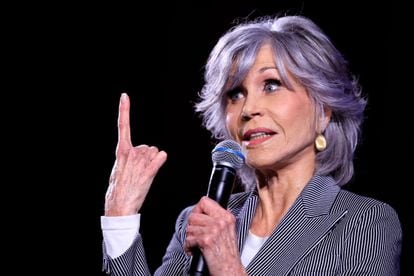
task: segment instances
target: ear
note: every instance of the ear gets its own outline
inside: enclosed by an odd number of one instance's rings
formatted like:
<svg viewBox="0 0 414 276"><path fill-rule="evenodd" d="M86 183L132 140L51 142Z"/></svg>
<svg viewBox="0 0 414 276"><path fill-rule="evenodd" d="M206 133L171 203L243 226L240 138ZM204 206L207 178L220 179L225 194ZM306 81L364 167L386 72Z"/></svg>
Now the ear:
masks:
<svg viewBox="0 0 414 276"><path fill-rule="evenodd" d="M324 107L324 117L323 115L320 119L319 126L320 133L323 133L327 127L329 123L331 118L332 110L328 107Z"/></svg>

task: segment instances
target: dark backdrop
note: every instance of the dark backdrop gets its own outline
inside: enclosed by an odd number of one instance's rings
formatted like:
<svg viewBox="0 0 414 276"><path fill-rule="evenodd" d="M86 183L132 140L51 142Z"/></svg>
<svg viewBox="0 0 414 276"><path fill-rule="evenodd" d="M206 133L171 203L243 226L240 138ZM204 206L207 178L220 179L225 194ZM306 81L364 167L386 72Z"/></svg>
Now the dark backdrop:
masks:
<svg viewBox="0 0 414 276"><path fill-rule="evenodd" d="M71 106L70 111L76 124L65 123L74 130L66 135L82 145L82 153L76 157L79 161L74 178L79 199L87 203L81 209L89 224L77 223L76 219L69 225L81 237L87 237L87 242L82 241L68 260L68 267L90 269L92 275L101 275L101 237L99 217L103 212L103 204L117 140L117 111L120 92L128 92L131 99L132 140L135 145L143 143L157 146L168 153L168 160L156 178L143 207L141 229L149 263L152 269L160 264L162 256L172 234L176 217L185 206L196 203L206 191L211 170L210 150L214 147L208 132L200 126L201 120L193 113L193 103L202 84L203 65L216 41L232 24L234 20L281 12L308 16L321 26L349 61L351 69L358 75L369 100L363 131L364 137L357 151L355 164L356 172L355 179L347 188L355 192L382 200L393 206L399 214L404 233L402 265L403 271L408 271L408 260L413 258L412 223L409 219L408 189L413 182L409 172L413 159L413 137L405 129L404 121L406 109L396 82L400 75L394 62L397 55L393 30L395 6L358 4L354 1L331 2L323 3L312 1L266 1L242 4L235 0L225 6L207 3L166 5L158 3L151 7L138 4L134 7L103 5L78 9L64 28L68 50L64 58L75 67L60 86L68 89L67 98L76 99L80 106ZM75 208L78 196L74 196Z"/></svg>

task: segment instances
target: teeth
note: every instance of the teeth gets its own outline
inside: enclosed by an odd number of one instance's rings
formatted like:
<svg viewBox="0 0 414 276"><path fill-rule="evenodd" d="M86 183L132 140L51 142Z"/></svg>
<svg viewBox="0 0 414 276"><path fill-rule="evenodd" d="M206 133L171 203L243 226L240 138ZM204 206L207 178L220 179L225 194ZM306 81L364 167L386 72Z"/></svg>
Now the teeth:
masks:
<svg viewBox="0 0 414 276"><path fill-rule="evenodd" d="M252 140L261 138L265 137L270 136L272 135L262 132L257 132L259 133L255 133L250 136L250 140Z"/></svg>

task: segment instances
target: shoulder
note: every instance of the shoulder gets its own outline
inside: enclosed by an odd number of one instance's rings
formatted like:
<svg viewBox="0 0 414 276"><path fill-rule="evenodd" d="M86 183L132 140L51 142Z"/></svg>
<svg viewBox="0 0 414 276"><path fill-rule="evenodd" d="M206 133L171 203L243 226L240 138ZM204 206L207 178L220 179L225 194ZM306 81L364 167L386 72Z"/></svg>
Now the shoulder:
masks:
<svg viewBox="0 0 414 276"><path fill-rule="evenodd" d="M373 208L377 206L386 209L395 211L390 205L382 201L369 197L357 194L353 192L343 189L341 189L338 194L336 199L334 205L340 207L345 207L351 211L361 211Z"/></svg>
<svg viewBox="0 0 414 276"><path fill-rule="evenodd" d="M349 219L360 224L381 224L389 228L400 229L400 222L397 213L393 207L382 201L369 197L364 196L345 190L341 189L332 207L331 212L339 212L346 211Z"/></svg>
<svg viewBox="0 0 414 276"><path fill-rule="evenodd" d="M338 211L344 214L343 219L337 223L335 229L342 233L340 240L343 248L343 269L355 269L378 271L382 270L381 275L394 275L398 268L398 259L401 253L402 235L402 228L396 211L388 204L379 200L353 193L342 189L338 194L335 202L332 207L332 212ZM359 263L358 268L354 268Z"/></svg>

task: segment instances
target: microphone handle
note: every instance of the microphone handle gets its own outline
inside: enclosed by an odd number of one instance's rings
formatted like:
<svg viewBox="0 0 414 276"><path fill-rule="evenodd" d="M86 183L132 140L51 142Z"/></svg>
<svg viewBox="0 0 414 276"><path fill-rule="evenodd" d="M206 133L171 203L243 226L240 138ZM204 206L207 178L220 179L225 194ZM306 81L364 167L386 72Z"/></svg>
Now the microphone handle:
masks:
<svg viewBox="0 0 414 276"><path fill-rule="evenodd" d="M236 176L236 171L232 168L227 166L221 165L215 165L211 175L210 184L208 189L207 196L218 202L223 208L227 208L228 201L232 192L235 178ZM194 248L190 271L190 276L205 276L209 275L207 264L206 264L199 248Z"/></svg>
<svg viewBox="0 0 414 276"><path fill-rule="evenodd" d="M190 270L190 275L193 276L208 276L209 274L207 263L206 265L205 262L201 252L199 248L194 248L193 253L193 255Z"/></svg>
<svg viewBox="0 0 414 276"><path fill-rule="evenodd" d="M207 196L212 199L219 203L222 208L227 208L229 198L233 189L234 181L236 176L236 172L233 168L219 164L214 166L214 169L211 176L210 183L208 189Z"/></svg>

